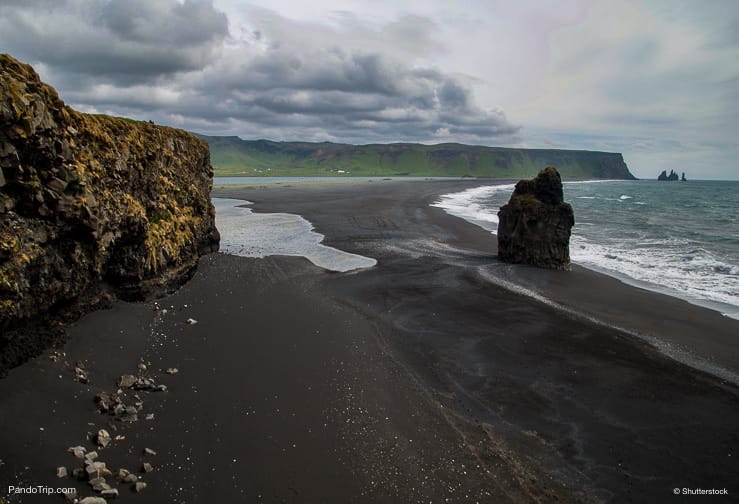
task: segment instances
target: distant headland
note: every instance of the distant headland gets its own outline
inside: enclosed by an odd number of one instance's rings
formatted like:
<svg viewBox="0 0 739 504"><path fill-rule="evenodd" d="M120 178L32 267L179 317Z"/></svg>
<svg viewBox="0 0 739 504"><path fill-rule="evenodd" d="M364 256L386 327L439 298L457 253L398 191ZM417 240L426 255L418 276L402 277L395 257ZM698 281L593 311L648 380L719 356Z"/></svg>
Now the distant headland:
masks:
<svg viewBox="0 0 739 504"><path fill-rule="evenodd" d="M356 145L325 142L278 142L266 140L244 140L235 136L198 136L210 144L211 160L217 176L408 176L435 177L512 178L529 178L535 176L543 166L555 165L563 178L596 179L618 179L635 180L620 153L575 150L505 148L451 143L431 145L407 143Z"/></svg>

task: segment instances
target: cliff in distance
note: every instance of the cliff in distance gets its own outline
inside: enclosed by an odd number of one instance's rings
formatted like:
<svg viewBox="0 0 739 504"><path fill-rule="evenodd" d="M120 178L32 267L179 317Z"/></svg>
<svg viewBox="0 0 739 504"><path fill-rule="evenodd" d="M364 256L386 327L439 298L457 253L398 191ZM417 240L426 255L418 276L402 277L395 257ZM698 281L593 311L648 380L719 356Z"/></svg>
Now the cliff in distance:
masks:
<svg viewBox="0 0 739 504"><path fill-rule="evenodd" d="M139 299L180 284L191 275L201 254L217 250L219 240L209 195L213 173L207 144L185 131L119 118L82 114L65 105L53 88L43 83L33 69L5 54L0 57L0 370L16 364L37 352L49 342L36 333L30 337L25 329L55 312L82 313L114 296Z"/></svg>
<svg viewBox="0 0 739 504"><path fill-rule="evenodd" d="M515 178L526 178L535 176L543 166L555 165L563 178L598 179L634 179L620 153L547 149L523 149L466 145L454 143L431 145L408 143L357 145L331 143L279 142L264 140L243 140L238 137L208 136L198 135L209 143L216 176L429 176Z"/></svg>

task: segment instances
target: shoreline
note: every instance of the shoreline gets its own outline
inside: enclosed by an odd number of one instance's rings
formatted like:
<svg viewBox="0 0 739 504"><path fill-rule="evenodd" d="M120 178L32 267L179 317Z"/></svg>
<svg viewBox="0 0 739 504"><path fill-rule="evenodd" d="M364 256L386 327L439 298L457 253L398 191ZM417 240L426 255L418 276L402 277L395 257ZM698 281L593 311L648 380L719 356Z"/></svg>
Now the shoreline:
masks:
<svg viewBox="0 0 739 504"><path fill-rule="evenodd" d="M739 321L739 306L688 295L674 288L645 280L634 278L625 273L595 264L582 263L572 259L572 265L587 269L596 273L607 275L633 287L672 297L703 308L717 312L721 315ZM464 211L456 212L454 208L450 208L442 202L437 202L432 205L443 209L451 215L458 217L495 235L496 226L492 226L487 220L478 220L471 216L464 215ZM597 180L575 181L570 180L563 183L570 184L609 182L620 182L616 180ZM508 184L486 184L479 187L491 187ZM441 197L452 196L448 194Z"/></svg>
<svg viewBox="0 0 739 504"><path fill-rule="evenodd" d="M486 275L489 281L496 282L511 291L521 293L579 317L628 333L633 337L646 342L670 358L739 385L739 352L731 330L739 331L739 320L725 315L715 308L694 302L654 288L638 285L637 281L629 282L617 275L575 263L571 272L555 272L527 266L504 264L493 257L491 272ZM431 213L438 212L451 219L458 219L468 226L472 226L487 236L486 245L491 257L497 254L496 236L485 227L448 212L442 207L432 205L443 193L433 193L422 200L426 206L423 210ZM608 308L608 292L618 291L618 298L625 299L634 296L637 304L650 308L632 312L618 306ZM280 212L278 198L268 197L261 201L250 196L252 211L265 213ZM470 188L486 185L508 185L516 181L506 179L454 180L436 182L462 183ZM304 185L264 187L267 191L313 189L319 190L331 185L308 184ZM234 195L244 191L258 190L255 194L261 194L261 188L222 187L218 193ZM309 221L325 238L323 243L329 245L333 243L331 236L321 231L320 223L297 213ZM598 288L578 291L576 286L590 283ZM579 277L573 285L568 285L567 274ZM394 180L386 183L420 183L416 181ZM708 332L715 337L707 342L702 335ZM367 184L358 179L355 184ZM236 196L232 196L236 199L248 199ZM703 326L695 321L704 321Z"/></svg>
<svg viewBox="0 0 739 504"><path fill-rule="evenodd" d="M476 182L433 182L232 189L211 195L253 201L254 212L289 212L303 216L325 237L323 244L378 260L375 267L344 273L324 271L302 258L275 256L257 259L218 254L203 256L193 279L173 294L155 302L113 302L111 309L91 313L67 328L69 338L64 347L12 370L0 383L0 426L3 448L0 483L73 484L82 496L93 494L87 483L55 478L55 467L79 464L66 448L80 444L94 450L90 435L105 427L118 439L97 453L112 469L127 468L149 485L139 494L114 481L125 502L417 502L422 501L475 502L653 502L671 499L673 488L727 488L731 497L739 493L734 461L738 450L739 392L737 386L669 359L644 342L617 330L574 317L488 281L485 270L515 275L566 300L645 327L658 319L648 312L657 306L683 310L677 300L633 288L580 268L561 276L497 266L492 235L427 203L442 191ZM126 423L96 410L94 394L114 390L120 376L130 372L168 386L166 392L138 392L143 403L136 422ZM687 304L694 328L711 326L706 311ZM737 327L724 320L703 338L715 339ZM654 330L671 333L684 322L664 317ZM19 499L0 494L12 503L45 502L49 497ZM90 382L75 381L75 366L86 368ZM153 463L153 472L140 471L143 461ZM603 306L596 292L611 293ZM144 455L144 447L157 451L157 456Z"/></svg>

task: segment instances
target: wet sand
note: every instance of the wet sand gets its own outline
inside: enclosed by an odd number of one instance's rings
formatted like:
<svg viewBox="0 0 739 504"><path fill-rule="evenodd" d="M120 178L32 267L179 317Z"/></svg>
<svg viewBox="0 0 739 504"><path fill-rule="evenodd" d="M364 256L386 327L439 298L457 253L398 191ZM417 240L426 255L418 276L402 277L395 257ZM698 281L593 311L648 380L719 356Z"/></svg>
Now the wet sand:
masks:
<svg viewBox="0 0 739 504"><path fill-rule="evenodd" d="M14 370L0 382L0 483L59 486L75 482L54 477L56 467L82 465L65 449L79 444L94 448L85 436L109 425L110 434L126 436L98 452L109 467L136 471L148 460L155 470L140 476L149 486L137 494L118 484L124 502L670 502L675 488L728 489L729 497L711 497L712 502L728 501L739 492L736 475L739 440L739 396L734 378L739 367L731 336L739 333L739 322L668 297L643 291L587 270L559 273L502 265L495 258L495 236L428 205L436 196L481 182L384 182L218 190L214 195L255 201L254 210L296 213L311 221L329 245L379 260L375 268L347 273L326 272L299 258L252 259L216 254L204 257L194 278L178 292L155 303L115 303L112 309L87 315L70 328L65 357L55 363L45 355ZM139 392L144 404L137 422L125 425L95 411L94 394L113 390L120 374L139 372L169 386L167 392ZM647 343L652 337L729 372L723 379L673 360ZM531 289L568 310L507 290L501 280ZM61 502L60 496L4 496L10 502ZM91 379L87 386L73 380L74 362L83 361ZM92 495L85 483L76 483L82 495ZM158 451L156 456L142 456L145 446ZM141 359L147 371L136 371Z"/></svg>

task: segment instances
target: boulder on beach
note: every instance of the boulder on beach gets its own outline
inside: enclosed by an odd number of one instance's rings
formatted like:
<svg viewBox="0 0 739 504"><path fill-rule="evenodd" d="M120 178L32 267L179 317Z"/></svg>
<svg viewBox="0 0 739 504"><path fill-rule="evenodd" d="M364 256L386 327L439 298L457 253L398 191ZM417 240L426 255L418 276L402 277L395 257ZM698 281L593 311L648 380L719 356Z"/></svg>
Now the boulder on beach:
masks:
<svg viewBox="0 0 739 504"><path fill-rule="evenodd" d="M498 239L498 257L505 262L527 264L545 268L562 270L569 269L570 262L569 251L569 240L574 220L574 214L571 206L564 201L561 178L556 168L550 166L543 169L535 179L519 181L508 203L499 210Z"/></svg>

